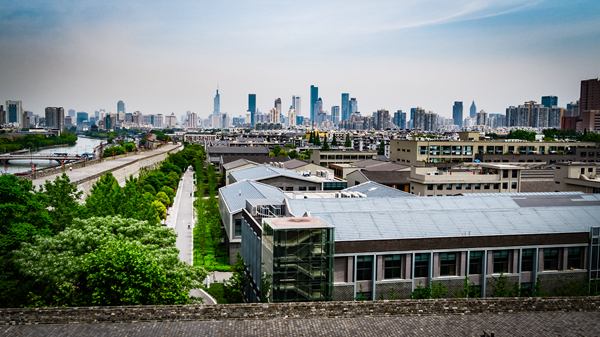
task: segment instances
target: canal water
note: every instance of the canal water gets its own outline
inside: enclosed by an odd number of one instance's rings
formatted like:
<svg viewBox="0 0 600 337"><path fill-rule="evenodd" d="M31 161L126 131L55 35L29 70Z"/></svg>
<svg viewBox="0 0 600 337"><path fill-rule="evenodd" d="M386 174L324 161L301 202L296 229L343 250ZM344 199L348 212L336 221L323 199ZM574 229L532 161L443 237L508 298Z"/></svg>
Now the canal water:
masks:
<svg viewBox="0 0 600 337"><path fill-rule="evenodd" d="M102 143L106 145L106 139L90 138L79 136L76 144L72 146L65 146L57 147L36 151L32 151L31 154L48 154L57 153L80 154L87 152L93 152L94 148ZM15 173L31 171L31 162L39 169L51 166L56 166L59 164L55 161L45 160L28 160L11 160L9 164L0 166L0 172L3 174L13 174ZM25 152L24 154L29 154L29 152Z"/></svg>

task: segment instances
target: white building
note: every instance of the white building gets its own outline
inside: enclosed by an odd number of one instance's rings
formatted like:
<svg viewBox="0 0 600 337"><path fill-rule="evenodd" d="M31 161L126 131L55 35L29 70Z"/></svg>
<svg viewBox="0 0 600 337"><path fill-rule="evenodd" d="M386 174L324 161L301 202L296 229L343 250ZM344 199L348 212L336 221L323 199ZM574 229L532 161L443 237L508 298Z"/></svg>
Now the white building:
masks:
<svg viewBox="0 0 600 337"><path fill-rule="evenodd" d="M270 110L270 123L275 124L279 124L280 122L280 111L277 109L275 108Z"/></svg>
<svg viewBox="0 0 600 337"><path fill-rule="evenodd" d="M296 117L297 117L296 111L292 106L288 112L288 119L289 127L296 126L296 121L297 121Z"/></svg>

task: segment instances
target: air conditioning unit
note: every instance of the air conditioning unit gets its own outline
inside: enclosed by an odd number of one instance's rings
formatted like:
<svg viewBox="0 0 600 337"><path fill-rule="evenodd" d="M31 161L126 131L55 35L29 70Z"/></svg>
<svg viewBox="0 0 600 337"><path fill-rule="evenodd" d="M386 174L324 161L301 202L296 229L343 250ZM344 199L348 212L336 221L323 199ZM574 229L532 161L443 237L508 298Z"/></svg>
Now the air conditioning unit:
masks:
<svg viewBox="0 0 600 337"><path fill-rule="evenodd" d="M257 208L256 206L252 206L251 213L251 215L256 216L257 214Z"/></svg>

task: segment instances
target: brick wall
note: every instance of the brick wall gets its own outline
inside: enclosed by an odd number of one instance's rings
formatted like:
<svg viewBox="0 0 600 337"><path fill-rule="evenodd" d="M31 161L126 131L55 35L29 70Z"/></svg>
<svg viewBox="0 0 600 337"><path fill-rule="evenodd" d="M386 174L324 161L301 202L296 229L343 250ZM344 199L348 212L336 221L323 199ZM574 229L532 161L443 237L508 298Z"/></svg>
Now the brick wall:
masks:
<svg viewBox="0 0 600 337"><path fill-rule="evenodd" d="M430 315L467 314L471 315L482 314L538 312L566 312L585 311L596 312L600 311L600 297L556 297L552 298L520 298L462 299L400 300L393 300L358 302L334 302L247 304L213 305L147 306L56 308L32 308L0 309L0 324L51 324L162 321L205 320L246 320L284 318L344 317Z"/></svg>

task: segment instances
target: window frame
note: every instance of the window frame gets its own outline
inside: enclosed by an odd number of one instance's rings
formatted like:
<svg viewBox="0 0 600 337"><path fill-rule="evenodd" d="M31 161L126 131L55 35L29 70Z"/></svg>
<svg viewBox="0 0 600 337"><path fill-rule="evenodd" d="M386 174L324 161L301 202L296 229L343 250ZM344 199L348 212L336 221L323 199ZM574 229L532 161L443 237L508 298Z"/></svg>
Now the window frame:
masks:
<svg viewBox="0 0 600 337"><path fill-rule="evenodd" d="M234 236L241 236L242 234L242 219L235 219L234 224ZM239 227L239 235L238 232L238 225Z"/></svg>
<svg viewBox="0 0 600 337"><path fill-rule="evenodd" d="M364 256L357 256L356 279L356 281L371 281L373 278L373 256L369 255Z"/></svg>
<svg viewBox="0 0 600 337"><path fill-rule="evenodd" d="M429 277L429 272L430 254L428 253L422 253L418 254L415 254L414 269L414 273L413 278L416 278ZM425 271L424 276L423 275L423 271Z"/></svg>
<svg viewBox="0 0 600 337"><path fill-rule="evenodd" d="M508 250L499 250L493 252L493 273L495 274L504 273L508 273L509 269L508 270L509 262L509 257L510 255Z"/></svg>
<svg viewBox="0 0 600 337"><path fill-rule="evenodd" d="M478 274L482 274L483 270L483 263L484 251L471 251L469 255L469 274L478 275ZM478 272L472 272L475 268ZM476 256L479 255L478 257Z"/></svg>
<svg viewBox="0 0 600 337"><path fill-rule="evenodd" d="M439 254L440 258L440 276L456 276L456 253L441 253Z"/></svg>
<svg viewBox="0 0 600 337"><path fill-rule="evenodd" d="M552 271L559 270L559 248L545 248L544 251L544 271Z"/></svg>
<svg viewBox="0 0 600 337"><path fill-rule="evenodd" d="M521 272L532 272L534 271L535 251L534 249L524 249L522 250L521 259Z"/></svg>
<svg viewBox="0 0 600 337"><path fill-rule="evenodd" d="M384 259L384 279L401 279L402 263L402 258L401 254L394 254L392 255L385 255L383 261Z"/></svg>

